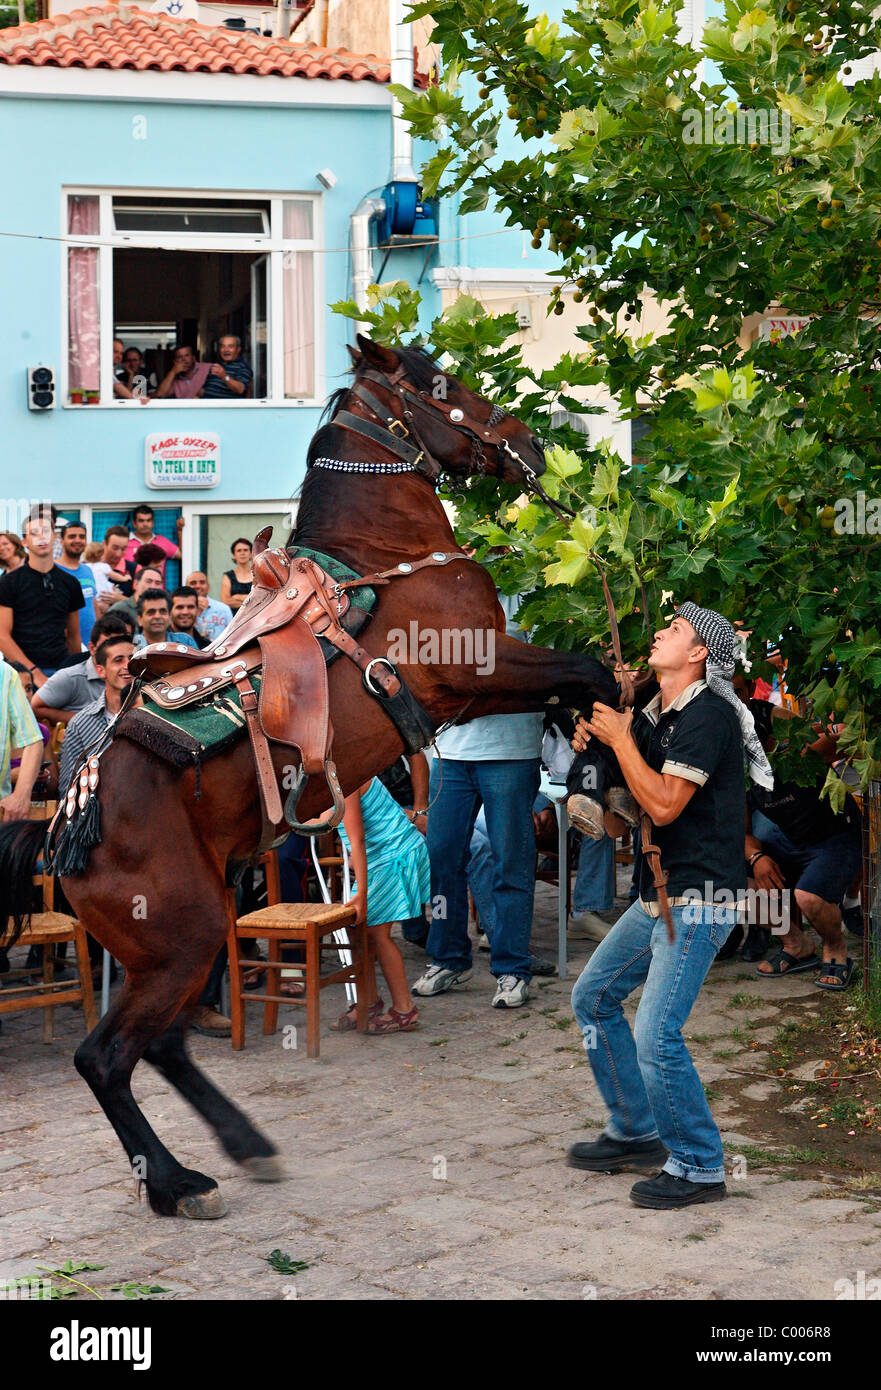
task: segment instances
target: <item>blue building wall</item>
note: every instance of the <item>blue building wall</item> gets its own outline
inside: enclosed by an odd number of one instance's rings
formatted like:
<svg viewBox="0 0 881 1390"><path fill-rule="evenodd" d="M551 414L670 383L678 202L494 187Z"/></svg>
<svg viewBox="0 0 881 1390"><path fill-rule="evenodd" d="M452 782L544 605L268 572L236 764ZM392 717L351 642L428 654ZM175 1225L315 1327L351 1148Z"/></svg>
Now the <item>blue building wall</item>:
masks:
<svg viewBox="0 0 881 1390"><path fill-rule="evenodd" d="M1 222L5 230L26 236L0 238L4 267L4 331L0 338L0 417L3 433L0 491L6 496L48 496L69 502L100 503L125 502L144 496L144 436L153 431L217 430L222 440L221 483L209 492L167 489L153 494L153 505L252 498L285 498L295 492L303 471L307 445L317 426L320 408L260 405L221 408L62 406L38 415L27 408L25 369L39 363L54 367L59 381L67 343L62 318L62 187L80 185L88 188L284 192L317 191L316 171L330 165L339 182L323 194L325 254L319 254L325 305L350 296L349 217L363 195L387 182L391 147L389 108L309 108L171 103L9 98L0 103L0 146L4 151L7 197ZM325 312L325 382L328 393L340 383L348 365L349 323ZM419 277L424 251L396 252L384 273L384 279ZM428 274L423 284L426 316L436 313L440 300ZM147 139L132 140L133 117L147 117Z"/></svg>

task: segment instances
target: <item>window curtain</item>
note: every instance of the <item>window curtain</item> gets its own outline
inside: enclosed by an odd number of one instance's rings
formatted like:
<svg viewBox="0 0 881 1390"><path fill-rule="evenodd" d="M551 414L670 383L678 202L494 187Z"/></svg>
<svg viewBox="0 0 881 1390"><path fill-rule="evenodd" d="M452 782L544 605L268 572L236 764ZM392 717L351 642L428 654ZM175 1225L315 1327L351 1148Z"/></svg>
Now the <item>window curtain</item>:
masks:
<svg viewBox="0 0 881 1390"><path fill-rule="evenodd" d="M86 390L98 392L100 383L100 343L98 265L99 251L97 247L74 247L68 249L68 312L69 318L68 391ZM73 235L97 235L99 231L99 200L97 196L75 196L68 199L68 234Z"/></svg>
<svg viewBox="0 0 881 1390"><path fill-rule="evenodd" d="M286 397L312 397L315 389L314 363L315 357L315 320L313 290L313 253L290 249L284 253L283 267L284 327L284 393ZM283 209L283 237L293 239L312 239L312 207L308 201L285 201Z"/></svg>

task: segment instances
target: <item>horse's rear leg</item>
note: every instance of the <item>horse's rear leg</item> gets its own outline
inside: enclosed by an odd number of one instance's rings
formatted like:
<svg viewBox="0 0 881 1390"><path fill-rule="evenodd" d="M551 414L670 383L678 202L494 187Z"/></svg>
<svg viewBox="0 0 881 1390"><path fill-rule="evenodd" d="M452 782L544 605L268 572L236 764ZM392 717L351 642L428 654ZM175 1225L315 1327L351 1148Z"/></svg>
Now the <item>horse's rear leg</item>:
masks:
<svg viewBox="0 0 881 1390"><path fill-rule="evenodd" d="M155 975L148 979L128 973L123 990L99 1024L77 1049L74 1059L76 1067L91 1088L124 1147L137 1178L144 1180L151 1208L160 1215L179 1215L197 1219L216 1219L228 1212L215 1180L195 1170L185 1169L161 1143L133 1098L130 1087L131 1073L158 1028L167 1028L180 1005L180 994L169 988L167 974Z"/></svg>
<svg viewBox="0 0 881 1390"><path fill-rule="evenodd" d="M185 1023L181 1021L188 1010L184 1009L168 1030L150 1043L144 1053L144 1058L157 1068L164 1077L214 1130L226 1153L254 1179L260 1181L281 1181L286 1175L275 1147L221 1091L213 1085L187 1054L184 1042Z"/></svg>

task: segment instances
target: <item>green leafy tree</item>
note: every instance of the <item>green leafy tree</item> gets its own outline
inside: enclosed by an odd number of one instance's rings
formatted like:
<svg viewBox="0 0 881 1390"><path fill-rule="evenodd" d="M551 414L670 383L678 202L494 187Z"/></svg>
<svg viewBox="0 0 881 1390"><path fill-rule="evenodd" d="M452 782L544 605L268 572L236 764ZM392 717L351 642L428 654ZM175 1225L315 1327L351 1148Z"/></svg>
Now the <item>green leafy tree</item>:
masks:
<svg viewBox="0 0 881 1390"><path fill-rule="evenodd" d="M0 29L18 26L22 21L20 17L18 6L6 4L0 10ZM24 13L24 22L33 23L38 20L36 0L25 0Z"/></svg>
<svg viewBox="0 0 881 1390"><path fill-rule="evenodd" d="M881 772L881 632L879 626L881 516L870 504L881 491L878 358L881 263L881 77L848 84L851 62L881 48L881 27L867 6L845 0L726 0L724 16L708 24L696 49L677 41L676 4L645 0L581 0L557 26L516 0L425 0L412 13L433 16L445 66L444 81L420 94L400 93L414 133L441 146L423 170L426 191L458 196L463 210L493 206L560 255L560 280L552 310L575 317L584 352L531 379L509 339L516 327L466 307L431 330L431 342L522 415L545 417L555 402L574 411L569 392L601 381L624 415L647 418L649 431L628 471L606 445L593 451L571 436L548 455L550 490L579 514L570 531L535 503L518 507L481 484L467 491L461 525L488 544L514 540L518 552L498 569L505 588L535 591L523 615L545 640L572 647L608 635L595 558L608 572L628 652L645 651L645 626L686 596L713 605L765 638L780 638L791 690L810 699L815 715L844 721L841 745L865 782ZM774 306L810 321L799 333L774 341L748 341L743 321ZM652 337L634 322L649 297L663 307L667 325ZM522 155L503 158L498 143L509 123L523 139ZM721 82L698 77L700 56L713 60ZM462 95L465 72L482 83L474 102ZM829 789L836 800L844 789L830 776Z"/></svg>

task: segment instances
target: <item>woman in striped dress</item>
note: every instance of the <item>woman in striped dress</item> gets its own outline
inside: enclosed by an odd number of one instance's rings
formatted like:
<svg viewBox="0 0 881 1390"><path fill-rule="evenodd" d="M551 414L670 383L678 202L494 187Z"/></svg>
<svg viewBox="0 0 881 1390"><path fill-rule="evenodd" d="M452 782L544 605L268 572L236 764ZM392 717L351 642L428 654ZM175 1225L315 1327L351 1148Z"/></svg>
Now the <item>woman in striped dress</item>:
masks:
<svg viewBox="0 0 881 1390"><path fill-rule="evenodd" d="M410 997L402 954L391 936L392 924L420 915L430 898L430 869L425 839L378 778L374 778L346 798L344 819L338 831L350 852L355 882L352 902L357 910L359 922L365 919L380 967L391 994L392 1007L384 1014L384 1002L379 998L374 974L370 984L368 1033L378 1034L417 1029L418 1012ZM341 1031L356 1027L354 1005L335 1025Z"/></svg>

